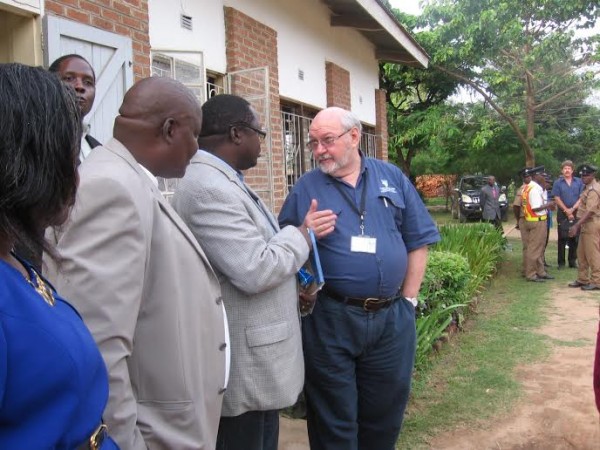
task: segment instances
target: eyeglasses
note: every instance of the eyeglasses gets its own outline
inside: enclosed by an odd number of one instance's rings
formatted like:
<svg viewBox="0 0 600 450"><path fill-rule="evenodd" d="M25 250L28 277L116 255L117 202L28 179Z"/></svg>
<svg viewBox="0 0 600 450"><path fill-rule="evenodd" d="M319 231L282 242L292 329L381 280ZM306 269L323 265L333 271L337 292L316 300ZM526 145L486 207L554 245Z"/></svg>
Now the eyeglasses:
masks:
<svg viewBox="0 0 600 450"><path fill-rule="evenodd" d="M346 130L338 136L331 136L321 139L312 139L307 142L307 146L310 151L314 151L318 149L319 144L325 148L329 148L340 138L352 130L352 128Z"/></svg>
<svg viewBox="0 0 600 450"><path fill-rule="evenodd" d="M239 122L229 125L229 128L236 127L242 127L247 128L255 132L258 136L260 141L262 142L266 139L267 133L266 131L259 129L256 128L244 122Z"/></svg>

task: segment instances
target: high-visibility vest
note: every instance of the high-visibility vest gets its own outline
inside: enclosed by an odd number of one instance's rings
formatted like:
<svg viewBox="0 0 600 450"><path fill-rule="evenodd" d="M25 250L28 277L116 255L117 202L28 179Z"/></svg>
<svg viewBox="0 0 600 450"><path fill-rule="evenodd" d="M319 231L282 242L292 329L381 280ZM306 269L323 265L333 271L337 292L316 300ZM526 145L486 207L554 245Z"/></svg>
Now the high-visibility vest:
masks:
<svg viewBox="0 0 600 450"><path fill-rule="evenodd" d="M533 187L533 183L529 183L528 185L524 187L522 194L522 210L524 214L524 219L527 221L542 221L548 219L546 214L541 215L533 211L529 201L529 194Z"/></svg>

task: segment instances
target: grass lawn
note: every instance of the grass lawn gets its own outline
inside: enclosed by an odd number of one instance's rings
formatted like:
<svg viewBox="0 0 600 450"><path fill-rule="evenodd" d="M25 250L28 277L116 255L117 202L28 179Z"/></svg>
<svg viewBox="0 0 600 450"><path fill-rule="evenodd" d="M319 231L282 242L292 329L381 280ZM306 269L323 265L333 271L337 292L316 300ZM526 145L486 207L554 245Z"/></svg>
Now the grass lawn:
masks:
<svg viewBox="0 0 600 450"><path fill-rule="evenodd" d="M500 413L508 412L520 394L520 388L514 377L514 369L518 364L538 360L549 352L549 342L534 330L546 320L542 310L549 301L548 286L542 283L527 283L520 277L521 253L521 243L518 237L509 237L509 247L496 275L476 302L476 306L467 321L464 332L457 334L432 357L429 366L414 375L411 401L406 414L402 432L397 449L412 449L427 448L427 438L441 431L463 424L475 427L480 421ZM433 211L432 215L438 224L451 222L449 213ZM550 264L555 264L556 244L551 242L547 250ZM567 279L568 275L555 270L551 273ZM506 231L513 226L510 222L503 224Z"/></svg>

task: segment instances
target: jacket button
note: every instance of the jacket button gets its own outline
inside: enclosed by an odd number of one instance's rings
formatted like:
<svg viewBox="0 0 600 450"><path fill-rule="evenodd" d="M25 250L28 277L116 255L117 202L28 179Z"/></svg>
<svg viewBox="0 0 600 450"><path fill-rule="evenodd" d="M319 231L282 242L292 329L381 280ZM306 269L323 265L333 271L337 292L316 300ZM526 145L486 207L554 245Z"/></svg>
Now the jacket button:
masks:
<svg viewBox="0 0 600 450"><path fill-rule="evenodd" d="M220 305L222 302L222 297L218 296L220 297L217 297L216 302L217 305Z"/></svg>
<svg viewBox="0 0 600 450"><path fill-rule="evenodd" d="M226 388L221 388L218 393L220 394L224 394L226 390Z"/></svg>
<svg viewBox="0 0 600 450"><path fill-rule="evenodd" d="M222 351L226 349L227 345L226 343L222 343L219 347L219 351L220 350Z"/></svg>

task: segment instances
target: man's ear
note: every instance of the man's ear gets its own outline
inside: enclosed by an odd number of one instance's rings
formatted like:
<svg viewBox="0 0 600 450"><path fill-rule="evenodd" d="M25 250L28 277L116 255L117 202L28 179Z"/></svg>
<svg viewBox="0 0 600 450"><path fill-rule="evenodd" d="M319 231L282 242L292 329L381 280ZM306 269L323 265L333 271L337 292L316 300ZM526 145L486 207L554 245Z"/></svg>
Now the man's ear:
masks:
<svg viewBox="0 0 600 450"><path fill-rule="evenodd" d="M360 145L360 141L361 135L358 129L359 128L353 127L350 132L352 143Z"/></svg>
<svg viewBox="0 0 600 450"><path fill-rule="evenodd" d="M229 137L230 139L234 144L239 145L241 142L241 138L238 127L234 126L232 126L231 128L230 126Z"/></svg>
<svg viewBox="0 0 600 450"><path fill-rule="evenodd" d="M173 139L174 135L174 130L176 123L175 119L173 118L168 118L163 122L162 129L162 135L163 139L169 143L171 143Z"/></svg>

